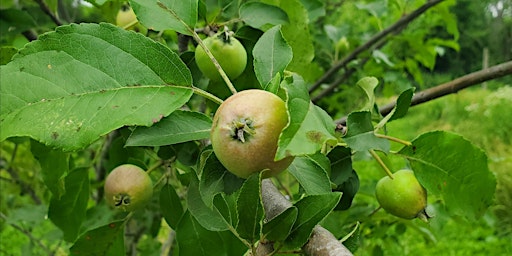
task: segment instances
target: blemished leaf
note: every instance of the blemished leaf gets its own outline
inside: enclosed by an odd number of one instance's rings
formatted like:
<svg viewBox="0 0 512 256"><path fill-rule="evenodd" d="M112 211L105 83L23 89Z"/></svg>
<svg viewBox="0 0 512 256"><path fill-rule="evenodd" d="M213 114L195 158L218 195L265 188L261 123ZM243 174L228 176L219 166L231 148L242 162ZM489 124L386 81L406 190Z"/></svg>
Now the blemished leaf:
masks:
<svg viewBox="0 0 512 256"><path fill-rule="evenodd" d="M303 246L309 238L314 227L316 225L326 217L334 208L338 203L342 193L334 192L336 193L331 193L319 195L311 195L303 198L293 205L298 208L298 215L291 232L286 241L285 248L298 248Z"/></svg>
<svg viewBox="0 0 512 256"><path fill-rule="evenodd" d="M195 255L199 256L222 255L242 255L247 249L247 247L229 231L220 232L216 232L205 229L188 210L180 221L176 230L176 239L178 247L179 255Z"/></svg>
<svg viewBox="0 0 512 256"><path fill-rule="evenodd" d="M137 127L130 136L126 142L126 146L159 146L170 145L189 141L205 139L209 138L212 122L210 118L202 113L189 111L176 110L168 116L162 119L152 126L150 127Z"/></svg>
<svg viewBox="0 0 512 256"><path fill-rule="evenodd" d="M176 229L178 223L184 212L182 204L180 199L175 190L173 186L169 184L165 184L161 189L159 199L161 212L163 216L167 223L171 228Z"/></svg>
<svg viewBox="0 0 512 256"><path fill-rule="evenodd" d="M331 188L330 181L328 175L330 168L329 161L325 155L318 153L317 154L298 157L293 160L292 164L288 168L289 173L293 175L297 179L301 186L308 195L323 194L331 192Z"/></svg>
<svg viewBox="0 0 512 256"><path fill-rule="evenodd" d="M277 25L286 24L288 21L288 17L286 13L281 9L279 7L259 2L249 2L242 5L239 10L240 14L240 19L244 21L248 25L255 28L260 29L264 31L273 26Z"/></svg>
<svg viewBox="0 0 512 256"><path fill-rule="evenodd" d="M247 239L251 244L257 241L259 238L261 230L261 225L264 215L264 211L261 196L261 179L260 177L261 173L252 174L244 183L237 200L238 219L239 221L236 229L241 237Z"/></svg>
<svg viewBox="0 0 512 256"><path fill-rule="evenodd" d="M187 201L188 209L194 217L205 229L213 231L223 231L229 229L228 222L220 213L215 207L208 207L203 200L199 191L199 186L197 178L193 177L188 188L187 197Z"/></svg>
<svg viewBox="0 0 512 256"><path fill-rule="evenodd" d="M410 106L412 98L413 97L415 88L413 87L403 91L399 96L396 102L395 106L390 113L385 116L376 126L376 128L380 128L382 127L387 123L394 120L401 118L405 116Z"/></svg>
<svg viewBox="0 0 512 256"><path fill-rule="evenodd" d="M80 168L74 170L67 175L65 179L65 194L58 198L54 195L50 202L48 213L48 218L63 231L65 240L72 243L78 236L81 225L85 218L89 195L89 187L88 168Z"/></svg>
<svg viewBox="0 0 512 256"><path fill-rule="evenodd" d="M0 93L0 123L1 127L0 140L16 136L28 136L47 145L68 151L82 149L108 132L126 125L138 125L149 126L171 113L191 98L192 92L189 88L166 86L166 84L191 85L190 72L176 54L166 47L142 35L120 29L110 24L74 24L60 27L54 32L44 34L21 50L9 64L0 67L0 82L2 86Z"/></svg>
<svg viewBox="0 0 512 256"><path fill-rule="evenodd" d="M287 96L287 106L290 117L290 123L283 131L279 140L279 146L276 155L276 159L281 159L289 155L295 156L313 154L317 152L326 144L336 144L337 141L334 135L335 125L331 117L322 109L311 102L304 80L299 76L295 74L291 76L286 77L281 86L286 90Z"/></svg>
<svg viewBox="0 0 512 256"><path fill-rule="evenodd" d="M253 49L254 65L256 76L261 85L264 87L269 83L275 75L284 71L292 59L293 55L291 47L287 43L282 36L280 26L276 26L263 34L259 39Z"/></svg>
<svg viewBox="0 0 512 256"><path fill-rule="evenodd" d="M70 255L82 256L83 255L89 256L106 255L125 255L124 236L124 221L116 221L118 222L113 222L95 229L91 230L80 236L80 237L70 249Z"/></svg>
<svg viewBox="0 0 512 256"><path fill-rule="evenodd" d="M423 134L412 141L412 146L402 148L399 153L409 160L411 167L420 183L426 188L428 192L442 197L448 211L452 215L460 215L473 220L477 219L482 216L486 209L491 205L496 187L496 180L493 174L489 171L487 163L487 157L484 151L477 147L467 140L458 135L442 131L436 131Z"/></svg>
<svg viewBox="0 0 512 256"><path fill-rule="evenodd" d="M290 233L293 226L297 218L298 213L298 209L296 207L292 206L281 213L263 225L263 229L262 232L267 240L274 241L283 241L287 238Z"/></svg>
<svg viewBox="0 0 512 256"><path fill-rule="evenodd" d="M362 111L358 112L354 112L350 113L347 119L347 135L343 138L344 140L352 150L359 151L366 151L371 149L375 149L380 150L384 152L388 152L390 148L390 144L389 141L383 138L379 138L375 136L374 129L371 118L371 113L368 111Z"/></svg>
<svg viewBox="0 0 512 256"><path fill-rule="evenodd" d="M38 161L41 167L41 171L43 180L46 186L52 193L53 197L58 200L65 192L65 175L69 169L69 153L65 153L59 150L55 150L51 149L36 141L31 141L31 151L34 156Z"/></svg>
<svg viewBox="0 0 512 256"><path fill-rule="evenodd" d="M359 178L357 174L352 167L351 149L344 147L337 147L331 150L327 156L330 160L331 164L331 174L330 178L332 183L336 186L332 191L342 192L342 196L335 210L346 210L350 208L352 201L359 189Z"/></svg>
<svg viewBox="0 0 512 256"><path fill-rule="evenodd" d="M198 11L198 0L182 0L178 1L168 0L153 1L141 0L129 0L130 4L136 14L138 20L145 26L156 31L169 30L174 30L183 34L192 35L187 26L193 30L197 21ZM159 6L158 2L161 2L166 8ZM178 17L187 25L185 25L176 17ZM174 12L174 16L170 11Z"/></svg>

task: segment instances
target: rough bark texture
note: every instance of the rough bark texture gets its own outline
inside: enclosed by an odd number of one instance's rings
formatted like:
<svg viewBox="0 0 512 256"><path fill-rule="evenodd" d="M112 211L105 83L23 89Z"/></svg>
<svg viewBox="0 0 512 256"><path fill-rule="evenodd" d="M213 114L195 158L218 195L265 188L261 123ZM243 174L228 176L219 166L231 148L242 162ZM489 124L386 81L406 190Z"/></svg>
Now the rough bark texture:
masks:
<svg viewBox="0 0 512 256"><path fill-rule="evenodd" d="M308 242L302 248L305 254L311 256L352 256L351 252L327 230L321 226L317 225L314 229ZM293 205L292 203L285 198L274 185L270 179L264 179L262 182L262 199L267 219L272 219ZM265 255L273 251L273 243L269 242L261 242L258 247L258 255Z"/></svg>

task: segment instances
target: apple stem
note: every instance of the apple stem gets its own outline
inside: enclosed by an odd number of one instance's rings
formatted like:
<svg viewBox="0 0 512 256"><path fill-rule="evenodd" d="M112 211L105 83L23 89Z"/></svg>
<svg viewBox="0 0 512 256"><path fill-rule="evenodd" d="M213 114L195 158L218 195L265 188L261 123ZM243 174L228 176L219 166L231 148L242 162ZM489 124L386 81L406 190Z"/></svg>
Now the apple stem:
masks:
<svg viewBox="0 0 512 256"><path fill-rule="evenodd" d="M402 144L406 146L412 146L412 143L408 141L403 140L398 138L386 135L375 133L376 138L377 137L386 139L392 141Z"/></svg>
<svg viewBox="0 0 512 256"><path fill-rule="evenodd" d="M157 1L157 3L160 7L168 12L176 18L188 31L192 36L197 43L202 47L213 63L228 87L232 94L236 94L237 92L235 88L220 65L211 52L204 44L203 42L195 30L192 28L171 9L170 9L160 1Z"/></svg>
<svg viewBox="0 0 512 256"><path fill-rule="evenodd" d="M379 164L384 170L386 173L390 178L390 179L394 179L392 172L390 170L383 161L372 148L371 150L370 148L369 152L372 156Z"/></svg>

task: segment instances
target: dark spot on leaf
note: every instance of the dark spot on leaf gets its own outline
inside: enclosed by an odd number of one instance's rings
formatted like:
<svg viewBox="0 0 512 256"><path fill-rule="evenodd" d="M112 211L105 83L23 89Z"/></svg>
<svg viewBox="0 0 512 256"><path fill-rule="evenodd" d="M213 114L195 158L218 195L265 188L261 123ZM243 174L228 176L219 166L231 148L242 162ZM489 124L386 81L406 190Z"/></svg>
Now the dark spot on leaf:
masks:
<svg viewBox="0 0 512 256"><path fill-rule="evenodd" d="M98 92L102 93L105 93L107 91L103 89Z"/></svg>
<svg viewBox="0 0 512 256"><path fill-rule="evenodd" d="M138 108L137 106L132 106L131 109L135 109L134 110Z"/></svg>
<svg viewBox="0 0 512 256"><path fill-rule="evenodd" d="M81 130L81 126L79 126L78 128L77 126L76 132L79 132Z"/></svg>
<svg viewBox="0 0 512 256"><path fill-rule="evenodd" d="M114 228L117 226L113 223L112 223L110 224L109 225L110 228Z"/></svg>
<svg viewBox="0 0 512 256"><path fill-rule="evenodd" d="M176 93L172 91L169 93L174 96Z"/></svg>
<svg viewBox="0 0 512 256"><path fill-rule="evenodd" d="M20 67L19 71L22 72L24 71L25 67Z"/></svg>
<svg viewBox="0 0 512 256"><path fill-rule="evenodd" d="M54 140L58 139L59 135L57 132L53 132L51 136L53 140L54 138Z"/></svg>
<svg viewBox="0 0 512 256"><path fill-rule="evenodd" d="M117 105L112 106L113 109L116 109L120 107Z"/></svg>
<svg viewBox="0 0 512 256"><path fill-rule="evenodd" d="M90 240L92 238L90 236L86 236L85 238L86 240Z"/></svg>
<svg viewBox="0 0 512 256"><path fill-rule="evenodd" d="M416 153L416 146L412 146L413 155L414 154Z"/></svg>
<svg viewBox="0 0 512 256"><path fill-rule="evenodd" d="M310 131L306 133L306 137L309 138L307 139L315 143L319 143L319 144L323 142L323 139L324 135L317 131Z"/></svg>

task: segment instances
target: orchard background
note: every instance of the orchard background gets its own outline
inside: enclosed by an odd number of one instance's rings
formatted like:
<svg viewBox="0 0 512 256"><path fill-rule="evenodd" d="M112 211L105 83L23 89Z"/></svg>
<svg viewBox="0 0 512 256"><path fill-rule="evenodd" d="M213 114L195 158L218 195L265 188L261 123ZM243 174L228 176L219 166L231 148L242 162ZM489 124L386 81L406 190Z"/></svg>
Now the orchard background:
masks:
<svg viewBox="0 0 512 256"><path fill-rule="evenodd" d="M415 255L512 255L512 133L512 49L512 4L510 0L430 0L348 1L340 0L186 1L89 1L1 0L0 134L1 148L0 169L0 255L293 255ZM243 180L229 173L216 158L209 141L212 118L220 102L231 95L229 83L238 91L254 88L272 91L286 101L290 121L280 136L276 157L296 156L288 170L273 178L263 180L257 174ZM380 178L404 168L411 168L428 193L428 221L400 219L381 209L375 197L375 185ZM207 35L226 30L232 31L247 51L248 63L242 75L231 81L210 81L198 70L193 53ZM154 189L152 200L142 209L129 213L110 209L105 203L103 187L106 175L115 167L127 163L138 165L150 174ZM116 26L116 15L130 4L139 20Z"/></svg>

